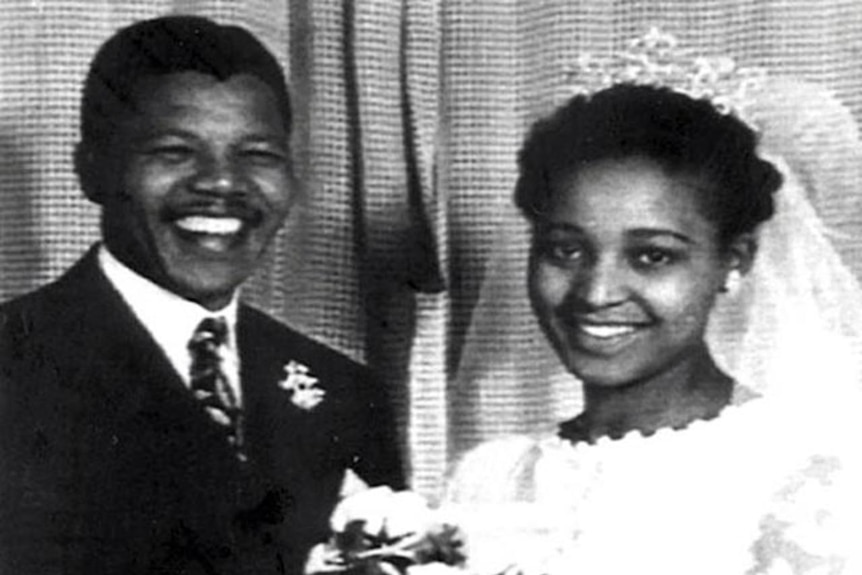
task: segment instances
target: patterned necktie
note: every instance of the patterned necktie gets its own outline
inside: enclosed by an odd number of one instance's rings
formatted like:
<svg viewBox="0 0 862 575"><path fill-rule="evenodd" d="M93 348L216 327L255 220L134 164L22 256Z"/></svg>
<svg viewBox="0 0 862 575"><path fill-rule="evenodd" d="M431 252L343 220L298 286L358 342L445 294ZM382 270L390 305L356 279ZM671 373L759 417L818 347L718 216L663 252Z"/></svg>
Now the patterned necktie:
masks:
<svg viewBox="0 0 862 575"><path fill-rule="evenodd" d="M191 356L190 381L191 389L196 399L202 403L213 420L227 429L229 442L236 448L241 460L242 438L241 413L236 395L221 367L222 359L220 352L227 340L227 324L223 317L208 317L201 321L194 333L188 345Z"/></svg>

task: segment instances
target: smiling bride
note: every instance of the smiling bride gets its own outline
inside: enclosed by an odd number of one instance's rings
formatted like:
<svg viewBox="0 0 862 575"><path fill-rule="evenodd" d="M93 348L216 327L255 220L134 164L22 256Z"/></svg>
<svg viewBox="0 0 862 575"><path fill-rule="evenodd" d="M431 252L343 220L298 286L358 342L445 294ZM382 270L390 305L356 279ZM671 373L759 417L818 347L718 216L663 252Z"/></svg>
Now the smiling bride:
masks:
<svg viewBox="0 0 862 575"><path fill-rule="evenodd" d="M455 466L443 503L467 532L470 569L478 573L545 573L701 575L861 573L856 540L862 520L857 492L862 478L852 443L859 435L856 396L862 303L858 285L839 260L801 186L781 158L769 158L758 146L758 123L750 114L762 78L729 62L687 57L668 36L653 34L632 45L635 55L582 66L573 99L534 126L521 150L515 203L531 227L526 281L531 310L563 368L578 378L583 388L583 411L549 436L520 436L489 441L468 452ZM500 329L499 344L468 360L493 364L505 354L517 352ZM502 289L479 304L474 322L481 326L483 313L517 323L500 311ZM525 379L519 385L542 385Z"/></svg>

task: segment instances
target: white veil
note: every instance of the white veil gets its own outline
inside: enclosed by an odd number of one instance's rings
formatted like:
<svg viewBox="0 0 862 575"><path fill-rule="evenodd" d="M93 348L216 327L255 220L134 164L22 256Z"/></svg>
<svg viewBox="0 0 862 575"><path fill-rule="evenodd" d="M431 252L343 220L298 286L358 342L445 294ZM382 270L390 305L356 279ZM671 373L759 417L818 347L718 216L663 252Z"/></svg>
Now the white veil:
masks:
<svg viewBox="0 0 862 575"><path fill-rule="evenodd" d="M847 109L821 86L774 78L749 115L761 130L762 155L776 164L786 180L776 197L776 215L761 228L758 255L739 292L723 296L712 313L707 340L719 363L744 386L760 395L779 393L830 393L862 383L862 289L850 268L841 258L833 243L853 244L847 230L835 233L820 218L854 222L862 218L862 150L856 125ZM454 445L458 453L484 440L509 433L528 433L553 429L556 423L577 414L581 406L580 386L574 377L565 372L545 340L531 312L526 289L528 227L514 208L499 232L497 253L490 261L464 345L454 384L453 419L458 433Z"/></svg>

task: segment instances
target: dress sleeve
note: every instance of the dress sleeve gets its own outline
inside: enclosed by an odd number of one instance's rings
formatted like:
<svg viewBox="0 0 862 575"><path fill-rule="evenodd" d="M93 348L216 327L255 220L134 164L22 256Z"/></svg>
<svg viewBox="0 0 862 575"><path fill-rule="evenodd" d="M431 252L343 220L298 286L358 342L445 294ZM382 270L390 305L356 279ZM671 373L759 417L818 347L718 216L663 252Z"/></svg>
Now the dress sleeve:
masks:
<svg viewBox="0 0 862 575"><path fill-rule="evenodd" d="M860 507L862 478L858 456L851 449L840 450L834 445L818 454L809 455L785 480L778 490L773 493L767 512L761 519L758 537L752 548L755 566L747 573L759 575L848 575L862 572L862 554L860 554L859 535L862 531L862 511ZM844 434L843 443L850 443L852 438Z"/></svg>
<svg viewBox="0 0 862 575"><path fill-rule="evenodd" d="M446 482L443 504L497 504L517 502L531 499L529 492L532 488L532 475L541 452L536 441L526 436L512 436L485 442L465 454L453 465Z"/></svg>

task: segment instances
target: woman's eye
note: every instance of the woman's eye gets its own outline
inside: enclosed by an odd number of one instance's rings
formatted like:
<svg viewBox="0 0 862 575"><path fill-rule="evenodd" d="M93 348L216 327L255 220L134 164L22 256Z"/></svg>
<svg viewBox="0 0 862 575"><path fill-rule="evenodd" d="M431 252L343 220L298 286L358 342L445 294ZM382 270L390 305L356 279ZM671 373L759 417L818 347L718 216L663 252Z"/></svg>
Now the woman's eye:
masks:
<svg viewBox="0 0 862 575"><path fill-rule="evenodd" d="M569 262L581 260L585 256L583 247L578 243L572 243L548 242L543 246L542 251L549 259L559 262Z"/></svg>
<svg viewBox="0 0 862 575"><path fill-rule="evenodd" d="M667 266L675 261L675 256L666 250L655 248L649 248L637 251L634 255L635 264L639 267L644 268L653 268Z"/></svg>

